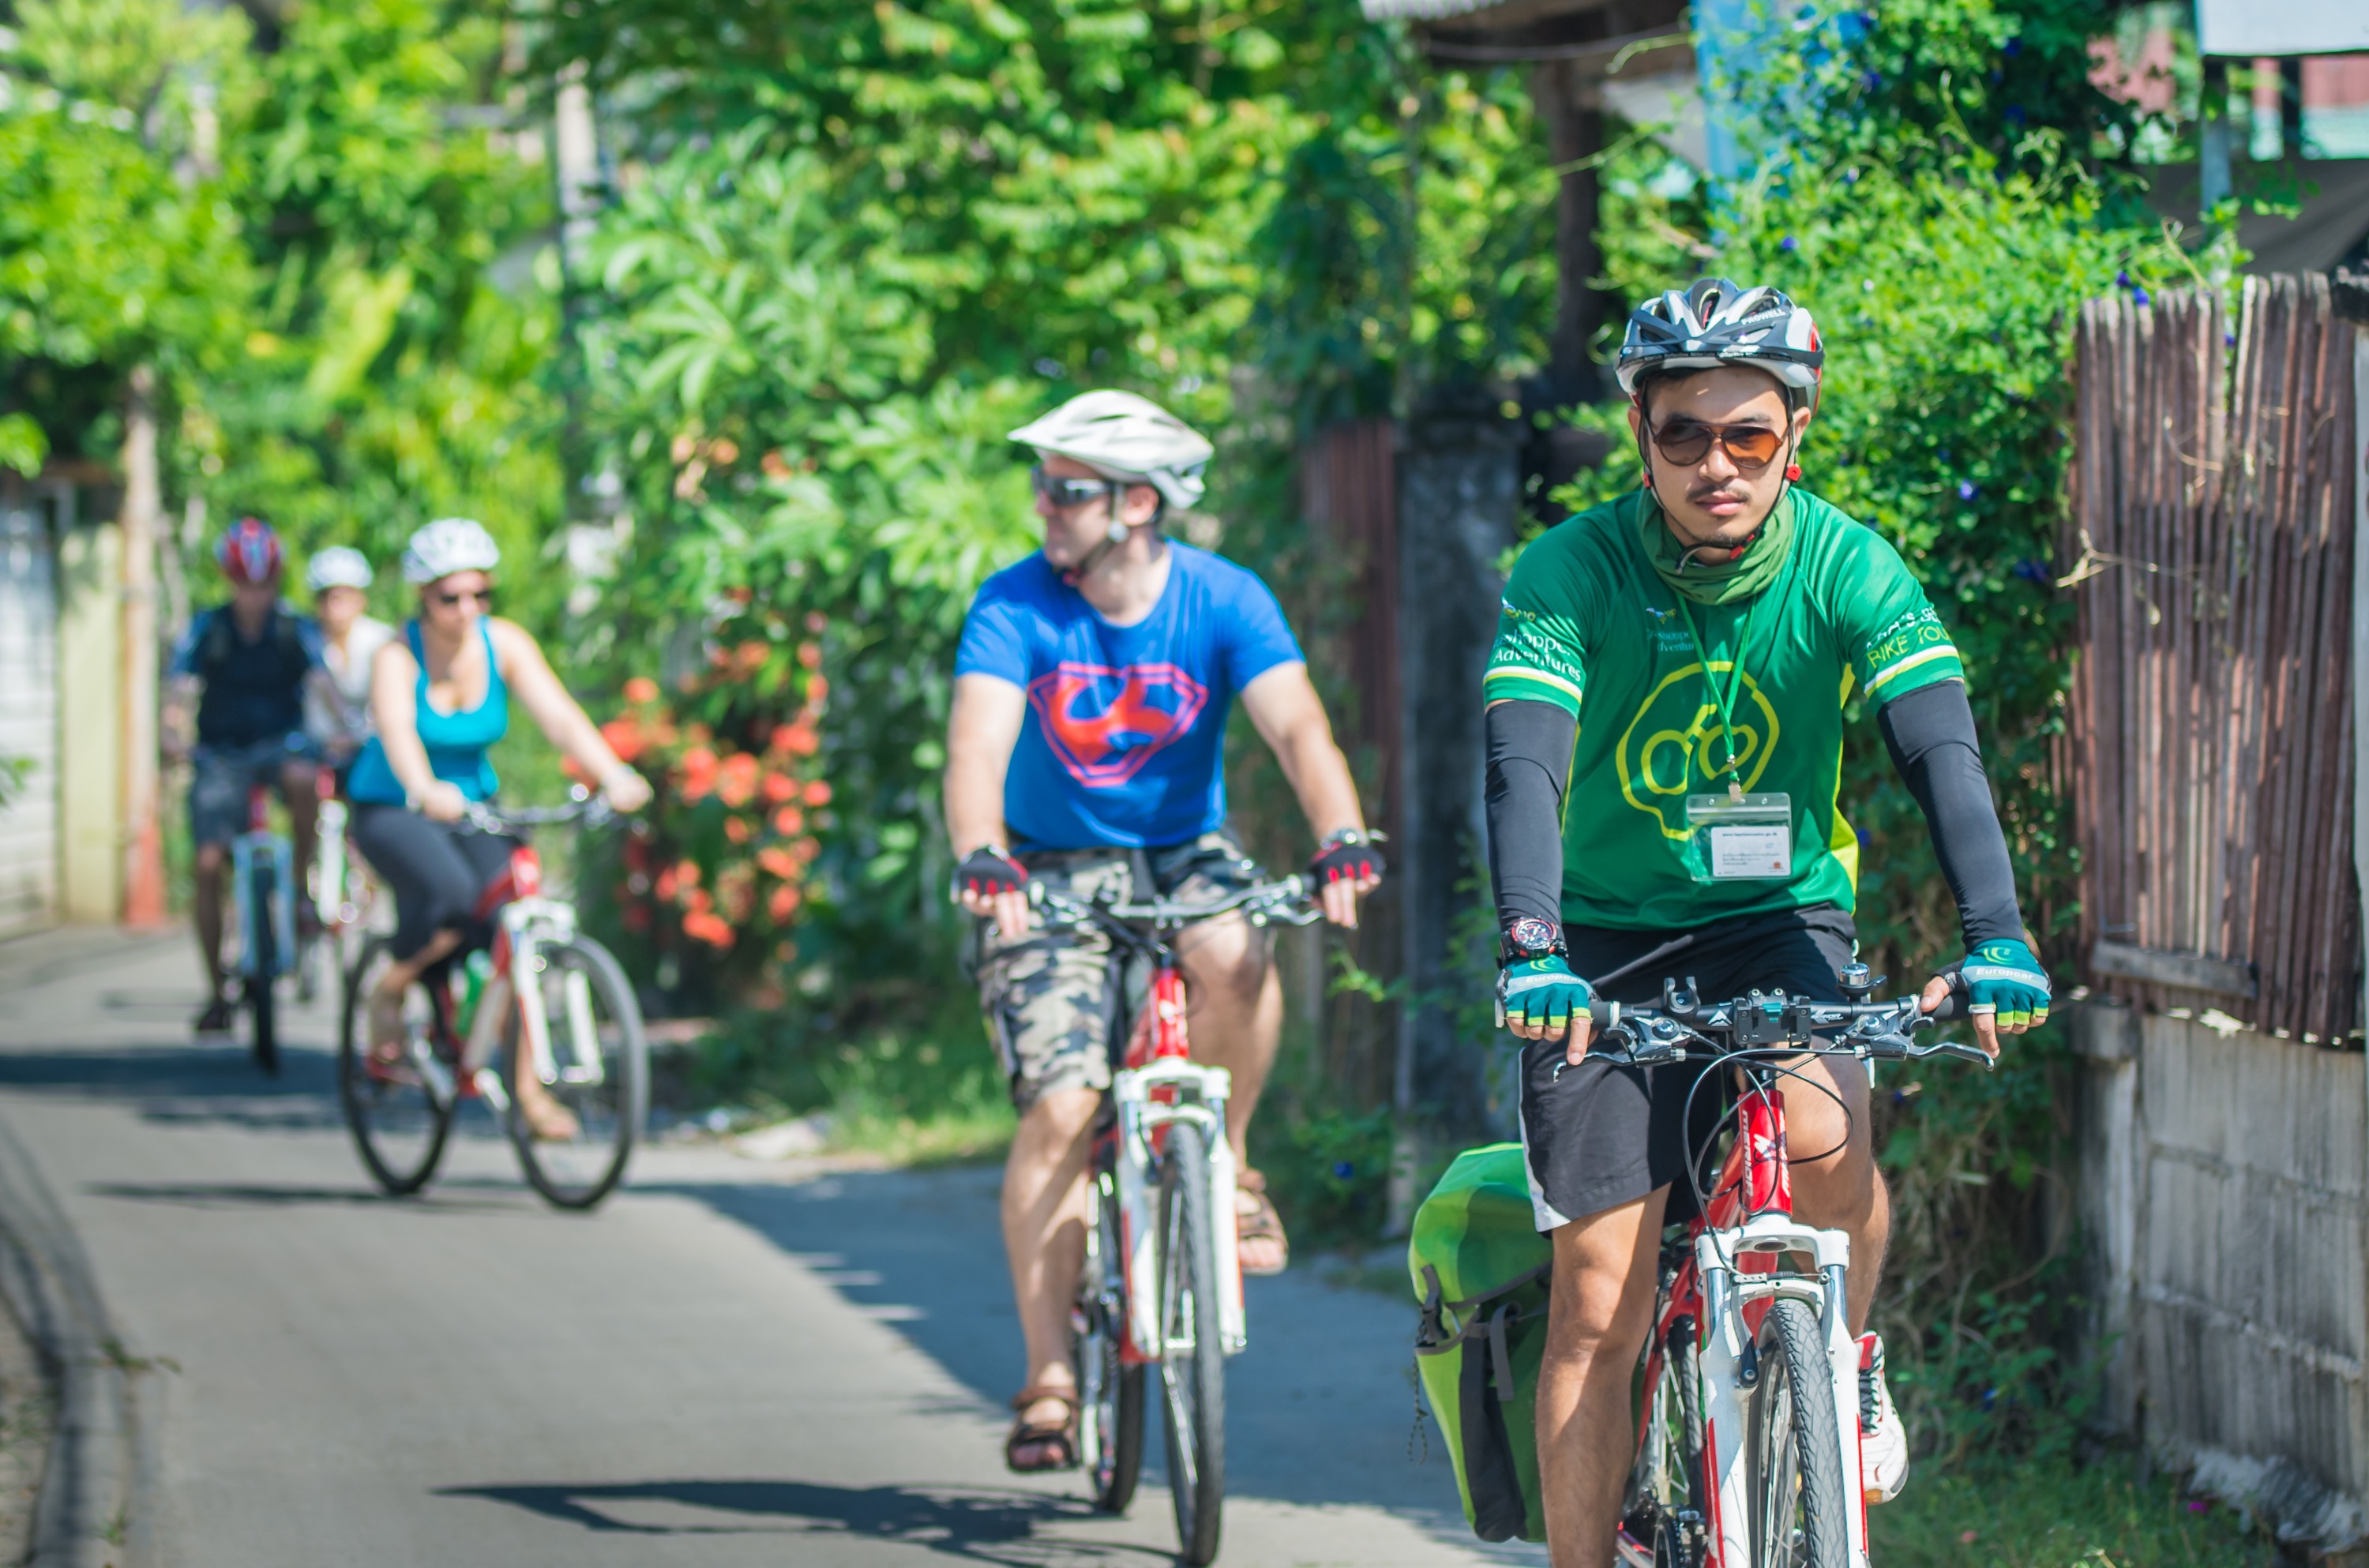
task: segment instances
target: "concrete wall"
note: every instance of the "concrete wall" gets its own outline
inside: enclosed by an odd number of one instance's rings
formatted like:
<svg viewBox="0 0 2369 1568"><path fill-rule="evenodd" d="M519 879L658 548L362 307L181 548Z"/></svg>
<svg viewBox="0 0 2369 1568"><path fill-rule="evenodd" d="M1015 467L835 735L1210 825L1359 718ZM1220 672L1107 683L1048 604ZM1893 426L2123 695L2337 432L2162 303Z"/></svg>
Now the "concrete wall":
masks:
<svg viewBox="0 0 2369 1568"><path fill-rule="evenodd" d="M56 622L58 598L48 507L24 485L12 482L0 496L0 759L25 770L6 806L0 807L0 935L41 927L55 920L58 887L58 713Z"/></svg>
<svg viewBox="0 0 2369 1568"><path fill-rule="evenodd" d="M120 667L120 634L117 527L109 523L63 532L58 547L61 609L58 621L60 736L60 907L63 919L109 923L120 919L121 888Z"/></svg>
<svg viewBox="0 0 2369 1568"><path fill-rule="evenodd" d="M2369 1078L2363 1057L2094 1001L2080 1009L2074 1034L2084 1056L2082 1199L2100 1342L2110 1348L2107 1418L2176 1462L2269 1461L2347 1500L2369 1495Z"/></svg>

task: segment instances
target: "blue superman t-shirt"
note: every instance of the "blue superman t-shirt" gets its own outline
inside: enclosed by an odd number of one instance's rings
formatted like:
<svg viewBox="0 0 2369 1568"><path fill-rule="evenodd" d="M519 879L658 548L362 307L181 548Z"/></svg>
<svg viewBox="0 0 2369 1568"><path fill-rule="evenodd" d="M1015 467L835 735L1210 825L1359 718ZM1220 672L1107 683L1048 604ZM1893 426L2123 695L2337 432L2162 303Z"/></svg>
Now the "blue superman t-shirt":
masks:
<svg viewBox="0 0 2369 1568"><path fill-rule="evenodd" d="M1024 689L1028 714L1007 775L1004 815L1017 849L1159 846L1185 842L1225 823L1222 738L1234 696L1260 673L1303 658L1274 597L1256 574L1207 552L1172 541L1169 581L1154 611L1138 625L1109 624L1038 553L989 578L972 602L958 650L956 673L991 675Z"/></svg>

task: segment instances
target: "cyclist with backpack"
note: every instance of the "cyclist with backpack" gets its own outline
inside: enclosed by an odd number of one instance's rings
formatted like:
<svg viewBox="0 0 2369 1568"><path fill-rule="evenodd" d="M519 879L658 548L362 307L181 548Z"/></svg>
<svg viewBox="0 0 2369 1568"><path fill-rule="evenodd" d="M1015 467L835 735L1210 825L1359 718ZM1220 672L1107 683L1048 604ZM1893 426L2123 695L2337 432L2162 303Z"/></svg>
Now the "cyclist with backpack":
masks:
<svg viewBox="0 0 2369 1568"><path fill-rule="evenodd" d="M1548 1539L1557 1568L1609 1565L1633 1444L1631 1379L1649 1331L1662 1230L1693 1204L1686 1169L1720 1110L1716 1093L1687 1100L1700 1064L1642 1070L1589 1060L1589 976L1607 976L1676 942L1685 945L1607 987L1611 1001L1656 1002L1666 977L1721 999L1759 990L1842 1001L1837 971L1852 958L1859 841L1837 802L1844 715L1854 696L1872 711L1897 769L1920 806L1958 908L1967 956L1956 969L1983 1048L2046 1019L2050 989L2019 915L2009 855L1983 770L1963 662L1919 585L1889 542L1802 487L1795 456L1815 409L1824 356L1811 315L1778 291L1706 278L1634 312L1617 363L1645 487L1571 518L1527 547L1511 575L1485 681L1489 852L1501 925L1499 997L1523 1051L1521 1129L1538 1230L1551 1234L1554 1256L1537 1430ZM1868 1077L1851 1059L1802 1058L1785 1098L1795 1212L1850 1236L1850 1327L1861 1334L1885 1247L1889 1203L1870 1147ZM1869 1501L1897 1494L1908 1463L1905 1434L1878 1373L1877 1422L1862 1450ZM1948 993L1946 972L1925 990L1928 1012Z"/></svg>
<svg viewBox="0 0 2369 1568"><path fill-rule="evenodd" d="M296 885L303 887L315 847L317 752L304 723L307 694L333 699L317 625L280 600L284 552L275 532L258 518L241 518L217 541L215 561L233 587L230 600L195 615L174 654L161 732L167 755L193 765L188 808L194 852L194 921L207 971L209 1000L194 1022L200 1033L221 1033L233 1027L233 1005L223 995L223 902L229 846L246 829L249 794L258 783L278 786L290 810ZM300 923L313 920L311 910L299 906Z"/></svg>
<svg viewBox="0 0 2369 1568"><path fill-rule="evenodd" d="M981 921L977 965L983 1006L1022 1119L1005 1169L1001 1219L1028 1363L1004 1457L1016 1472L1076 1463L1078 1400L1070 1362L1070 1309L1083 1261L1084 1183L1093 1127L1122 1041L1110 1037L1117 973L1106 938L1084 933L1033 931L1025 887L1034 877L1071 897L1216 898L1258 876L1227 830L1221 742L1237 695L1279 761L1321 842L1312 867L1327 917L1346 927L1381 873L1349 773L1274 595L1247 569L1162 534L1168 510L1197 500L1211 444L1163 408L1127 392L1083 394L1011 436L1040 455L1033 476L1043 548L988 580L971 605L958 652L944 794L958 902ZM1245 1156L1246 1131L1280 1036L1281 996L1267 942L1237 913L1191 925L1175 943L1189 987L1193 1054L1232 1073L1228 1133L1238 1162L1237 1228L1244 1273L1280 1273L1289 1255L1280 1219Z"/></svg>

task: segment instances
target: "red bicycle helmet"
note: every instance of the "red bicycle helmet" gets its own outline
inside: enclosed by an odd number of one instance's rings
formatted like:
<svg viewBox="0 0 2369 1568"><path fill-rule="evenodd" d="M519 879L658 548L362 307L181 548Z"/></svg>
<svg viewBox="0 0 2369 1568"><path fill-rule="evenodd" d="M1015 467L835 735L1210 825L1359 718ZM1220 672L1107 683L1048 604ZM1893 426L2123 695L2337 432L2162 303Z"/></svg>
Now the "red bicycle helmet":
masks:
<svg viewBox="0 0 2369 1568"><path fill-rule="evenodd" d="M282 546L275 532L260 519L247 517L239 519L219 540L215 553L218 566L234 583L248 586L264 584L280 576L283 563Z"/></svg>

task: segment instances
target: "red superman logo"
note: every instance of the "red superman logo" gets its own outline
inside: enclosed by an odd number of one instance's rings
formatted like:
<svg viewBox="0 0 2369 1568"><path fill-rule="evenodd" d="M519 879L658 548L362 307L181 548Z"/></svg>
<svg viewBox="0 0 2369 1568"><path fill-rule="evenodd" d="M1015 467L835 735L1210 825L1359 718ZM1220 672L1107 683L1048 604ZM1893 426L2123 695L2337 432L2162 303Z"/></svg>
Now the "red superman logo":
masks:
<svg viewBox="0 0 2369 1568"><path fill-rule="evenodd" d="M1066 661L1029 684L1028 694L1048 741L1072 776L1089 787L1115 787L1133 778L1151 757L1187 733L1207 703L1207 689L1172 664L1132 665L1121 668Z"/></svg>

